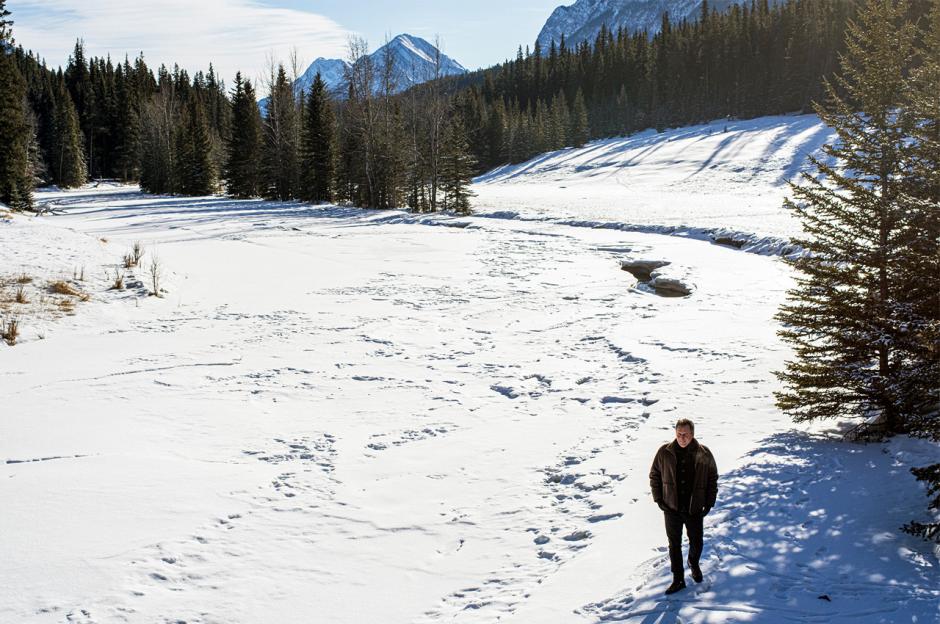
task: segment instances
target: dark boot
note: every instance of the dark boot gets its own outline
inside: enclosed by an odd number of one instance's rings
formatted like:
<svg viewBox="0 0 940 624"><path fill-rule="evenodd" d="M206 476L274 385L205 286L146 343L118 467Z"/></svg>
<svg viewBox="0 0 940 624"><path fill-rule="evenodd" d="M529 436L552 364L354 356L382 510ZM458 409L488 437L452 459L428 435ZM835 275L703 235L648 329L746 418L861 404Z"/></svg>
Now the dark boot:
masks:
<svg viewBox="0 0 940 624"><path fill-rule="evenodd" d="M701 570L699 566L690 562L691 575L693 580L697 583L703 582L703 575Z"/></svg>
<svg viewBox="0 0 940 624"><path fill-rule="evenodd" d="M684 579L674 579L673 583L666 589L665 594L670 595L675 593L681 590L686 588L686 584Z"/></svg>

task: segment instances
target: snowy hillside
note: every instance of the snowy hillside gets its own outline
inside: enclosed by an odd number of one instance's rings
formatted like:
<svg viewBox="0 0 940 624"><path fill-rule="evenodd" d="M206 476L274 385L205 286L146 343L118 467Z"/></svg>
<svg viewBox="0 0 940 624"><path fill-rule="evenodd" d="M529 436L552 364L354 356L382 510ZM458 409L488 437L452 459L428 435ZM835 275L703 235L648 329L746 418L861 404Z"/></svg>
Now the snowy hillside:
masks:
<svg viewBox="0 0 940 624"><path fill-rule="evenodd" d="M781 259L693 239L724 228L781 237L794 227L778 209L789 179L829 133L813 117L777 117L595 142L491 173L476 182L478 215L459 217L251 200L150 196L120 185L36 193L46 217L0 219L0 315L22 323L17 346L0 345L0 622L381 623L820 622L938 622L938 552L897 530L900 523L925 514L926 499L907 469L935 458L937 446L901 438L887 444L847 445L836 432L794 425L774 407L775 376L788 356L773 318L794 276ZM679 416L695 419L697 436L718 458L719 502L706 520L705 581L667 599L662 593L670 579L661 514L649 497L649 462ZM683 296L621 270L622 262L663 261L660 277L690 293ZM142 263L124 273L124 289L113 289L114 276L136 240L146 247ZM162 298L149 296L152 259L158 259ZM79 295L53 294L55 282L68 283ZM29 304L12 300L21 285Z"/></svg>
<svg viewBox="0 0 940 624"><path fill-rule="evenodd" d="M789 182L804 168L808 153L822 157L820 147L835 136L815 115L769 117L744 121L721 121L657 133L651 130L628 137L599 140L580 148L547 153L522 164L502 167L476 179L477 212L567 223L601 224L626 230L672 233L723 241L765 254L786 252L788 238L799 232L799 224L782 208Z"/></svg>
<svg viewBox="0 0 940 624"><path fill-rule="evenodd" d="M613 31L622 28L629 32L645 30L651 33L659 32L663 13L668 13L672 22L677 23L684 19L696 20L701 12L702 0L577 0L573 5L556 7L539 34L538 39L543 51L547 51L554 40L557 46L564 34L568 46L573 47L583 42L593 43L603 24ZM735 0L712 0L709 4L711 9L724 10L731 6Z"/></svg>

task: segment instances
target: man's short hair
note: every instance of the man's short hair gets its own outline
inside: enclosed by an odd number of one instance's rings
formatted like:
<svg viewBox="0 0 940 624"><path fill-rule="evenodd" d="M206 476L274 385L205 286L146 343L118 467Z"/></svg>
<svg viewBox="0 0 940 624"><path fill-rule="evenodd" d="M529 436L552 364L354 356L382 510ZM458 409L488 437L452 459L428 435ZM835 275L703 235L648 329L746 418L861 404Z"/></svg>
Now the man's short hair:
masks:
<svg viewBox="0 0 940 624"><path fill-rule="evenodd" d="M695 431L695 427L693 422L689 419L685 418L681 418L676 422L675 429L682 427L688 427L693 435Z"/></svg>

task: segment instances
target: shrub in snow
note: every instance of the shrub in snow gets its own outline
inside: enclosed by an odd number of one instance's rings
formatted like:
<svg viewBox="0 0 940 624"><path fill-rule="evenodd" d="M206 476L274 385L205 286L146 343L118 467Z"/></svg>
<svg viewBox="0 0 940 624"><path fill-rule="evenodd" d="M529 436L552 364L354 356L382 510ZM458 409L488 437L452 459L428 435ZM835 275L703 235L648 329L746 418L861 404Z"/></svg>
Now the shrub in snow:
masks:
<svg viewBox="0 0 940 624"><path fill-rule="evenodd" d="M0 325L0 337L12 347L16 344L19 333L19 321L14 317L7 320Z"/></svg>

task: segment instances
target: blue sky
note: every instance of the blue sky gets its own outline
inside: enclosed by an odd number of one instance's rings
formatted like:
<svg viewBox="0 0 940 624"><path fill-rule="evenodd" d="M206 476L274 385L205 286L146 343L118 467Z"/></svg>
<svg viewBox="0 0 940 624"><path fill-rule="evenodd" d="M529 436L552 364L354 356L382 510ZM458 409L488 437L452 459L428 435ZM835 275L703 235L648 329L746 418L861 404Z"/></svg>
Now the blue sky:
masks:
<svg viewBox="0 0 940 624"><path fill-rule="evenodd" d="M77 37L84 38L88 54L99 56L108 54L117 59L143 51L150 65L176 62L190 70L206 68L210 60L228 83L239 69L248 77L262 77L269 58L286 61L294 47L303 68L319 56L343 58L349 35L364 36L374 50L387 38L406 32L430 40L439 35L444 52L470 69L488 66L514 56L518 45L532 44L551 11L560 4L570 4L574 0L476 0L472 2L450 2L409 0L386 3L351 0L7 0L7 8L13 12L16 42L39 53L53 66L64 65Z"/></svg>

